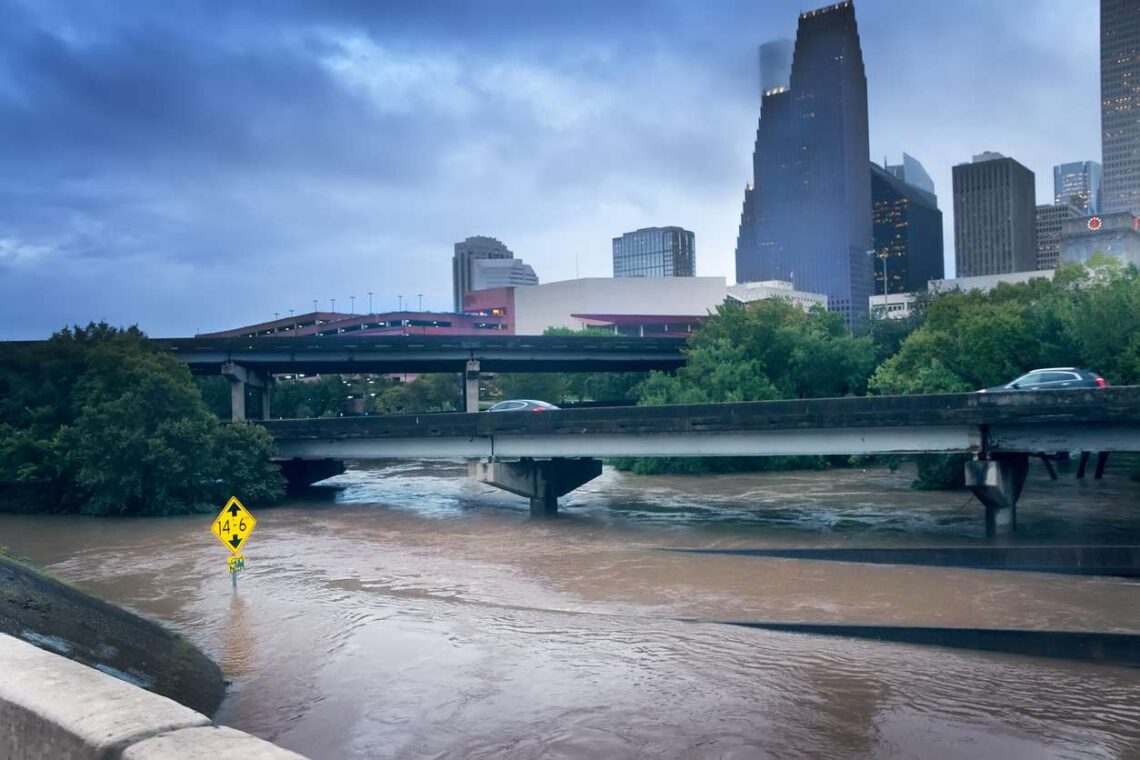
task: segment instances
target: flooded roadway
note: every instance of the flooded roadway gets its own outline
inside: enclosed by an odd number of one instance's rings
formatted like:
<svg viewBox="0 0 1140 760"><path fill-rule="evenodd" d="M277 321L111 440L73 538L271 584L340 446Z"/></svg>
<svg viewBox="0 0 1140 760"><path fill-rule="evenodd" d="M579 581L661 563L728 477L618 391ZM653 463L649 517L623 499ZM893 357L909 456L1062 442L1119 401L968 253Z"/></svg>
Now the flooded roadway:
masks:
<svg viewBox="0 0 1140 760"><path fill-rule="evenodd" d="M92 592L166 622L214 656L233 683L217 719L315 758L392 757L693 757L1131 758L1140 756L1140 670L1112 666L760 631L678 619L734 619L1035 628L1140 632L1140 583L1122 579L661 552L662 547L855 546L961 545L982 543L981 507L965 495L910 492L908 473L844 471L692 478L636 477L611 471L564 499L564 516L555 522L529 520L524 500L464 480L459 465L362 465L338 479L344 489L258 513L258 528L245 550L249 565L234 596L225 569L225 550L209 533L210 516L148 519L0 516L0 542ZM1116 476L1102 482L1046 481L1036 469L1020 506L1020 543L1140 542L1140 487Z"/></svg>

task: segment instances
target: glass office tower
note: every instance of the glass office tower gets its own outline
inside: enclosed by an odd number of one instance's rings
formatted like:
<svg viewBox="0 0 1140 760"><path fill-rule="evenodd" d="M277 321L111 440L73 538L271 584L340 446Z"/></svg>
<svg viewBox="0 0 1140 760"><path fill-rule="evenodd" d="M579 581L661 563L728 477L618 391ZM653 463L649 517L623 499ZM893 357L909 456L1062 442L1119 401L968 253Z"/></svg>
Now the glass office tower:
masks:
<svg viewBox="0 0 1140 760"><path fill-rule="evenodd" d="M675 226L643 228L612 239L613 263L613 276L617 278L634 277L695 277L695 236L693 232Z"/></svg>
<svg viewBox="0 0 1140 760"><path fill-rule="evenodd" d="M829 308L842 314L849 327L865 322L873 286L870 164L868 141L867 88L853 3L845 1L800 14L788 87L764 92L753 160L754 184L747 189L736 249L736 281L783 280L793 282L796 289L827 294Z"/></svg>
<svg viewBox="0 0 1140 760"><path fill-rule="evenodd" d="M942 217L934 194L917 185L902 181L892 170L899 167L881 167L871 164L872 217L875 255L875 295L927 291L928 281L944 278Z"/></svg>
<svg viewBox="0 0 1140 760"><path fill-rule="evenodd" d="M1101 104L1103 184L1100 213L1125 211L1140 214L1140 0L1101 0L1100 12L1101 54Z"/></svg>
<svg viewBox="0 0 1140 760"><path fill-rule="evenodd" d="M1093 214L1101 212L1100 199L1102 184L1102 168L1099 163L1092 161L1081 161L1062 164L1054 167L1054 204L1067 204L1084 213Z"/></svg>

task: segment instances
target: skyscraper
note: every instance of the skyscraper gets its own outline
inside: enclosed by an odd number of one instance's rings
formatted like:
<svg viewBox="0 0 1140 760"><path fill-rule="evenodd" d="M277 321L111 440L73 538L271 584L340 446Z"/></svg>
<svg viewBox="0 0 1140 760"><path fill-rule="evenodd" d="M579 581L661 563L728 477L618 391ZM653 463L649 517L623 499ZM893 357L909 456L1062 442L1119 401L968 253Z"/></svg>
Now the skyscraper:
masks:
<svg viewBox="0 0 1140 760"><path fill-rule="evenodd" d="M693 232L675 226L643 228L612 239L613 265L613 276L618 278L633 277L695 277L695 237Z"/></svg>
<svg viewBox="0 0 1140 760"><path fill-rule="evenodd" d="M1063 204L1070 205L1079 211L1088 214L1099 213L1102 182L1102 166L1093 160L1067 163L1055 166L1053 170L1054 180L1054 204Z"/></svg>
<svg viewBox="0 0 1140 760"><path fill-rule="evenodd" d="M902 163L894 165L888 165L884 159L884 169L891 174L909 185L920 189L931 195L935 195L935 187L932 179L918 160L904 152Z"/></svg>
<svg viewBox="0 0 1140 760"><path fill-rule="evenodd" d="M1067 201L1053 204L1036 206L1036 230L1037 248L1036 269L1041 270L1048 270L1056 268L1060 257L1062 234L1063 220L1081 216L1081 212Z"/></svg>
<svg viewBox="0 0 1140 760"><path fill-rule="evenodd" d="M1107 213L1122 211L1140 213L1140 0L1101 0L1100 9L1101 59L1101 109L1103 186L1100 212Z"/></svg>
<svg viewBox="0 0 1140 760"><path fill-rule="evenodd" d="M754 183L746 190L736 251L736 281L781 280L794 282L796 289L828 294L829 308L842 314L849 326L864 322L872 289L870 170L866 82L853 3L848 0L800 14L788 87L768 89L763 95L753 160Z"/></svg>
<svg viewBox="0 0 1140 760"><path fill-rule="evenodd" d="M997 153L986 152L975 156L972 163L956 165L952 170L955 233L955 253L957 277L999 274L1035 270L1037 254L1036 245L1035 181L1033 172L1014 160Z"/></svg>
<svg viewBox="0 0 1140 760"><path fill-rule="evenodd" d="M884 168L871 164L872 217L875 255L875 295L925 291L930 280L944 278L942 213L937 207L936 196L920 187L901 180L888 167ZM889 283L889 290L884 291L884 282Z"/></svg>
<svg viewBox="0 0 1140 760"><path fill-rule="evenodd" d="M464 296L473 289L474 274L472 265L475 260L502 259L513 259L513 253L500 241L492 237L474 236L454 244L453 267L453 288L454 310L459 313L462 309Z"/></svg>
<svg viewBox="0 0 1140 760"><path fill-rule="evenodd" d="M790 76L794 46L792 40L780 39L762 44L759 49L761 88L762 93L772 89L788 87Z"/></svg>

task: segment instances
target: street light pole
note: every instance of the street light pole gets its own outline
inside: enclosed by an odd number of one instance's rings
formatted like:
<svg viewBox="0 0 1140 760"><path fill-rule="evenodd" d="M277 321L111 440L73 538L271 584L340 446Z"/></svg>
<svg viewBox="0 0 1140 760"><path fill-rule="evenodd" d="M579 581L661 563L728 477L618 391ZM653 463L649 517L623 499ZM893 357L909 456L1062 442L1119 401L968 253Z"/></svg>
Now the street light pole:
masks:
<svg viewBox="0 0 1140 760"><path fill-rule="evenodd" d="M355 296L353 295L351 296L350 297L350 314L354 314L355 304Z"/></svg>
<svg viewBox="0 0 1140 760"><path fill-rule="evenodd" d="M318 309L318 301L317 299L313 299L313 308L314 314L317 313Z"/></svg>
<svg viewBox="0 0 1140 760"><path fill-rule="evenodd" d="M331 311L335 313L335 298L331 298L330 300L331 304Z"/></svg>
<svg viewBox="0 0 1140 760"><path fill-rule="evenodd" d="M401 293L398 296L398 311L403 311L403 300L402 302L403 297Z"/></svg>
<svg viewBox="0 0 1140 760"><path fill-rule="evenodd" d="M422 311L422 302L423 294L421 293L422 294L418 294L419 304L419 311L423 312Z"/></svg>
<svg viewBox="0 0 1140 760"><path fill-rule="evenodd" d="M373 292L369 290L368 294L369 300L369 315L373 314Z"/></svg>

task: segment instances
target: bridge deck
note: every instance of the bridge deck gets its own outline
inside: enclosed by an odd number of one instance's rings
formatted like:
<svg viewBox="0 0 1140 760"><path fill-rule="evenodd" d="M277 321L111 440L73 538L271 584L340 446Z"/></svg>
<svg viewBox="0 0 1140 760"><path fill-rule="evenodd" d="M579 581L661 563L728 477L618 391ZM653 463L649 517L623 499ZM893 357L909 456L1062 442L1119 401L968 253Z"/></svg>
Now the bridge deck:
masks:
<svg viewBox="0 0 1140 760"><path fill-rule="evenodd" d="M888 453L1048 451L1054 450L1140 451L1140 387L1033 393L966 394L818 399L743 403L583 409L538 413L436 414L263 421L276 439L282 456L312 458L535 457L810 455Z"/></svg>
<svg viewBox="0 0 1140 760"><path fill-rule="evenodd" d="M163 339L156 340L199 373L217 373L224 364L231 363L267 373L355 373L462 372L468 360L479 359L482 372L644 371L676 369L683 364L684 338L653 338L489 335L485 336L351 336Z"/></svg>

